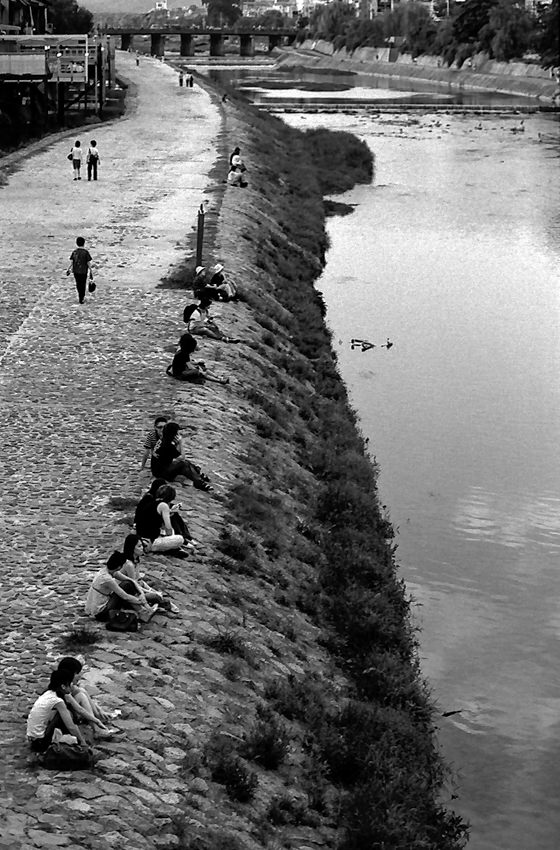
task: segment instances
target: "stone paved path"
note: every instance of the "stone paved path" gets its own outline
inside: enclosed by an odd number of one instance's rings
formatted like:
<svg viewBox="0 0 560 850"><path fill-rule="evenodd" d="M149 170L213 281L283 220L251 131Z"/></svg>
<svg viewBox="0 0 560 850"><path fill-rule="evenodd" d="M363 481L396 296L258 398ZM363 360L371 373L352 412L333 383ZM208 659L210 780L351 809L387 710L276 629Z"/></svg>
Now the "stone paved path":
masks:
<svg viewBox="0 0 560 850"><path fill-rule="evenodd" d="M82 620L83 598L92 574L127 533L120 513L110 510L110 495L138 497L150 476L138 473L141 437L155 412L172 411L186 424L193 454L216 481L216 495L189 489L182 494L193 533L204 543L215 538L222 522L221 494L236 472L235 452L226 453L219 435L221 419L232 425L232 388L180 388L163 374L170 355L163 350L185 329L180 320L184 295L154 287L170 266L184 256L185 244L213 164L220 117L205 91L179 89L172 69L146 59L138 70L127 55L119 54L119 70L138 85L137 107L122 121L92 129L101 151L100 181L74 183L66 157L70 140L58 141L25 161L0 189L0 281L0 401L3 462L0 468L0 665L0 847L12 850L35 847L157 847L185 786L175 778L185 751L157 752L148 748L164 727L174 725L167 739L184 738L193 720L211 722L215 709L207 692L202 713L191 663L183 655L194 633L207 627L194 603L195 591L206 584L204 548L189 562L153 557L145 568L151 580L170 589L183 611L177 619L158 618L139 635L115 637L92 650L87 677L93 689L106 694L105 705L121 709L125 743L107 744L94 780L53 774L32 768L24 740L24 718L61 653L60 637ZM73 282L63 275L76 235L84 235L94 258L98 292L79 307ZM202 347L208 365L222 354L219 345ZM173 661L171 646L182 655L182 673L167 668ZM155 681L163 696L146 698ZM193 400L197 407L196 424L188 411ZM175 694L178 709L162 692ZM235 331L235 317L224 320Z"/></svg>

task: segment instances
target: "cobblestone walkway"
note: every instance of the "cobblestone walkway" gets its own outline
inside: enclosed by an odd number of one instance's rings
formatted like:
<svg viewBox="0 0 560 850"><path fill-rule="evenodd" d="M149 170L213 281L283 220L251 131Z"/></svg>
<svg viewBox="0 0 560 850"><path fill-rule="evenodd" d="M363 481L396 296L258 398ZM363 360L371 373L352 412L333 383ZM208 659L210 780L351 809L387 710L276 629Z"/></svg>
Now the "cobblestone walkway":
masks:
<svg viewBox="0 0 560 850"><path fill-rule="evenodd" d="M71 141L58 141L25 161L0 189L1 258L0 397L3 462L0 468L0 664L0 849L54 848L168 848L178 843L168 829L186 787L179 777L186 749L160 743L184 740L197 726L212 726L226 699L223 677L207 666L203 701L198 668L185 651L194 637L216 629L205 620L197 600L213 587L210 546L223 521L222 495L237 473L236 445L245 433L234 378L230 386L181 387L163 375L170 356L164 349L182 333L183 294L154 286L184 254L186 238L207 185L220 126L219 112L202 89L179 89L172 69L148 59L137 69L128 55L118 54L118 69L139 86L136 107L124 120L80 134L84 146L93 135L101 153L100 181L74 183L66 156ZM182 611L177 617L158 617L138 635L108 636L89 653L86 679L108 708L120 708L124 740L99 746L103 757L94 774L54 774L34 768L25 744L25 716L62 652L60 638L82 620L83 601L91 575L124 538L123 514L110 508L110 496L137 498L151 478L139 472L141 437L154 414L172 411L185 425L193 456L215 481L216 493L204 494L190 488L181 494L191 529L203 546L188 562L152 556L144 566L150 581L168 588ZM98 292L79 307L73 281L63 275L77 235L83 235L94 258ZM227 345L202 344L205 362L227 373L242 354L228 351L229 367L222 363ZM222 322L233 335L243 330L244 305L230 306ZM229 701L242 686L229 682Z"/></svg>

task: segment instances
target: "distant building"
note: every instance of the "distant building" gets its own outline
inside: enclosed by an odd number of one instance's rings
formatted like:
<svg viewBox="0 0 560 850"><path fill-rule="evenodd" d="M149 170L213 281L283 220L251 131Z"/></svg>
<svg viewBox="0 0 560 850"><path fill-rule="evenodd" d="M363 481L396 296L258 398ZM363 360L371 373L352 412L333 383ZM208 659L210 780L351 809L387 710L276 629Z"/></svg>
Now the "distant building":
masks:
<svg viewBox="0 0 560 850"><path fill-rule="evenodd" d="M0 32L6 34L43 34L49 31L49 27L47 15L48 5L48 0L0 0Z"/></svg>
<svg viewBox="0 0 560 850"><path fill-rule="evenodd" d="M259 17L268 12L273 11L277 11L286 17L292 17L298 10L298 3L294 0L242 0L240 7L244 17Z"/></svg>

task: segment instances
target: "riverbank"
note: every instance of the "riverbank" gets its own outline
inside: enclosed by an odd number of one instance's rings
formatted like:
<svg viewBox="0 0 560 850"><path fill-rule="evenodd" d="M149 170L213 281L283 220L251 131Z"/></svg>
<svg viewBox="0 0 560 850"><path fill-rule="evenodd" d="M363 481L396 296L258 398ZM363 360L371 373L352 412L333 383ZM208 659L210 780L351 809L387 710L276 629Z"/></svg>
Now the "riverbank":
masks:
<svg viewBox="0 0 560 850"><path fill-rule="evenodd" d="M66 169L64 140L31 157L3 186L5 328L0 394L8 415L2 429L10 460L2 469L1 579L3 586L2 690L8 704L1 721L5 751L0 836L10 850L37 847L219 850L334 845L356 850L382 829L400 835L404 847L424 836L435 849L457 846L462 827L437 804L444 769L434 747L430 700L418 674L406 600L396 573L389 527L377 503L375 475L347 406L313 281L321 270L325 247L323 197L302 136L245 105L222 103L209 89L180 90L172 69L147 59L137 71L130 57L119 53L119 63L138 86L137 111L98 135L102 164L100 183L75 185ZM152 555L141 565L150 583L169 590L180 612L155 619L138 634L111 636L80 616L90 577L127 533L133 507L150 478L137 472L143 432L161 411L183 423L189 452L214 482L214 493L178 488L192 532L201 545L186 562ZM24 716L57 658L69 652L86 656L86 680L105 706L119 711L122 737L96 746L100 758L93 774L51 774L34 766L23 743ZM190 251L195 214L202 199L209 200L210 229L203 262L222 261L244 295L241 303L215 306L217 321L242 344L202 342L199 350L208 367L231 376L228 386L177 385L163 375L182 325L185 292L160 286ZM96 262L98 292L81 309L62 271L77 231L84 235ZM237 142L248 165L249 189L224 188L228 152ZM94 642L80 642L83 626L94 632Z"/></svg>
<svg viewBox="0 0 560 850"><path fill-rule="evenodd" d="M278 59L277 67L284 70L290 70L334 72L340 71L386 79L418 80L438 84L452 91L490 92L527 97L550 104L559 87L547 71L537 66L514 63L480 62L476 69L465 67L438 67L438 57L420 56L413 60L409 54L402 54L390 62L388 49L360 48L350 53L344 49L335 51L330 41L303 41L302 47L285 50Z"/></svg>

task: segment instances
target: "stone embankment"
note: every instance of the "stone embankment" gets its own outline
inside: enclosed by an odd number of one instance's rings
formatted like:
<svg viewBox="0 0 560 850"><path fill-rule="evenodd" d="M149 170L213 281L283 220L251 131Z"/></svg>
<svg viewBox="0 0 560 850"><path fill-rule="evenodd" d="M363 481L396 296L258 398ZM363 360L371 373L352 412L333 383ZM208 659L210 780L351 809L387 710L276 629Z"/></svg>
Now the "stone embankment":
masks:
<svg viewBox="0 0 560 850"><path fill-rule="evenodd" d="M363 47L350 52L345 49L334 50L332 43L320 40L314 41L309 40L302 43L301 47L284 52L279 58L278 65L286 70L297 67L311 70L342 71L363 75L371 74L381 78L423 81L438 84L454 91L489 92L533 98L546 104L551 102L558 91L558 85L547 70L535 65L520 63L500 63L488 60L483 57L474 57L475 70L464 64L461 68L441 66L441 60L433 56L420 56L413 60L409 54L399 54L394 61L390 61L390 49Z"/></svg>

